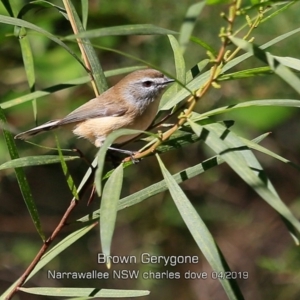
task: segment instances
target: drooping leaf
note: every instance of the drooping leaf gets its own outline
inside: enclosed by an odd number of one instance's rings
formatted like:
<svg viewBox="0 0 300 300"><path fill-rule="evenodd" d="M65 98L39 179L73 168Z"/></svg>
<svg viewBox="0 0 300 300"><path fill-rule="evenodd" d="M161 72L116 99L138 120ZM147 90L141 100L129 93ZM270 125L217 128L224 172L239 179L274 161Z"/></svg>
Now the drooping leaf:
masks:
<svg viewBox="0 0 300 300"><path fill-rule="evenodd" d="M300 28L298 28L286 33L279 36L260 46L261 51L262 50L266 49L271 46L276 44L300 32ZM224 66L222 69L222 73L224 73L235 66L244 61L253 55L252 53L246 53L242 55L241 55L230 61L226 64Z"/></svg>
<svg viewBox="0 0 300 300"><path fill-rule="evenodd" d="M227 263L224 265L224 257L218 248L211 234L203 221L173 177L166 168L158 155L156 154L162 173L169 191L180 214L199 248L209 263L213 270L219 274L224 274L228 269ZM234 280L229 280L223 277L220 281L229 299L244 299Z"/></svg>
<svg viewBox="0 0 300 300"><path fill-rule="evenodd" d="M30 42L25 28L21 28L17 27L15 29L15 34L17 34L19 38L19 42L21 47L22 57L27 79L29 86L30 91L32 94L35 90L35 73L33 55L31 48ZM36 120L37 118L37 106L36 99L32 99L32 103L34 119Z"/></svg>
<svg viewBox="0 0 300 300"><path fill-rule="evenodd" d="M256 100L248 101L236 104L234 104L219 108L211 110L202 114L200 118L204 118L212 116L219 114L226 113L236 109L245 108L243 107L264 106L270 106L295 107L299 108L300 106L300 100L288 99L265 99L263 100Z"/></svg>
<svg viewBox="0 0 300 300"><path fill-rule="evenodd" d="M288 57L272 56L283 65L290 68L294 69L298 71L300 71L300 59L297 59L292 57Z"/></svg>
<svg viewBox="0 0 300 300"><path fill-rule="evenodd" d="M1 165L0 166L0 170L2 170L12 168L16 168L32 166L37 166L49 164L60 163L60 157L56 155L44 155L42 156L31 156L14 159L10 161L6 162ZM63 156L64 161L69 161L79 159L79 157L75 156Z"/></svg>
<svg viewBox="0 0 300 300"><path fill-rule="evenodd" d="M36 205L33 198L30 187L27 180L24 170L21 168L15 168L15 172L16 176L23 198L36 229L42 239L45 240L45 236L42 228L41 223L37 209ZM4 129L7 123L5 115L1 107L0 108L0 125L3 124L2 129L5 140L10 156L12 160L20 158L19 157L18 151L11 133Z"/></svg>
<svg viewBox="0 0 300 300"><path fill-rule="evenodd" d="M103 189L103 193L101 201L100 212L101 215L99 223L100 225L100 237L102 249L103 254L107 257L110 253L111 244L115 226L117 213L118 209L118 204L120 197L122 187L123 179L123 164L120 164L114 171L107 181ZM108 270L110 267L110 262L108 259L107 264Z"/></svg>
<svg viewBox="0 0 300 300"><path fill-rule="evenodd" d="M206 4L205 1L201 1L191 5L188 9L183 22L180 29L179 38L179 42L182 54L183 53L184 53L186 49L193 30L196 24L198 17L201 13Z"/></svg>
<svg viewBox="0 0 300 300"><path fill-rule="evenodd" d="M228 129L217 123L203 126L195 123L193 127L198 127L196 134L199 134L204 137L204 142L216 153L221 156L232 169L251 187L274 209L278 212L288 225L288 229L293 228L293 230L289 230L296 243L298 243L298 239L295 235L295 230L299 236L300 231L300 222L299 222L280 198L271 182L270 181L262 167L250 149L245 145L241 139Z"/></svg>
<svg viewBox="0 0 300 300"><path fill-rule="evenodd" d="M185 62L184 58L181 52L179 43L173 35L168 35L169 40L173 51L174 57L175 66L176 72L176 77L178 81L179 81L184 85L186 81L186 77Z"/></svg>
<svg viewBox="0 0 300 300"><path fill-rule="evenodd" d="M81 0L82 16L82 24L84 29L86 30L87 26L88 17L89 9L89 1Z"/></svg>
<svg viewBox="0 0 300 300"><path fill-rule="evenodd" d="M79 197L76 186L73 179L71 174L70 173L62 152L57 136L55 136L56 142L57 147L61 166L66 179L66 181L70 190L72 194L76 200L79 200Z"/></svg>
<svg viewBox="0 0 300 300"><path fill-rule="evenodd" d="M105 28L95 29L82 32L75 35L70 35L64 38L67 39L75 39L79 37L80 38L88 38L88 39L107 36L122 35L163 35L176 34L176 32L174 31L155 26L151 24L131 24L133 25L128 25L116 26Z"/></svg>
<svg viewBox="0 0 300 300"><path fill-rule="evenodd" d="M92 224L89 224L93 221L89 221L87 225L82 228L79 229L66 236L66 237L44 254L28 277L27 277L25 282L29 281L34 275L56 257L62 252L66 249L67 249L74 243L82 237L84 236L97 225L97 222L93 222Z"/></svg>
<svg viewBox="0 0 300 300"><path fill-rule="evenodd" d="M126 135L136 135L142 133L144 133L144 131L128 129L120 129L113 132L107 136L97 155L98 163L98 164L95 176L95 182L96 190L99 196L102 194L102 178L103 168L105 160L105 156L108 149L115 140L119 137Z"/></svg>
<svg viewBox="0 0 300 300"><path fill-rule="evenodd" d="M265 63L269 65L272 70L299 93L300 95L300 79L288 68L285 65L281 64L279 60L269 52L266 52L254 44L248 42L242 39L240 39L232 36L231 35L230 40L239 47L246 51L250 53Z"/></svg>
<svg viewBox="0 0 300 300"><path fill-rule="evenodd" d="M106 298L120 298L139 297L146 296L150 294L150 292L146 290L127 290L109 289L89 288L85 288L81 287L77 288L55 288L51 287L43 288L22 288L18 289L23 292L31 294L47 296L68 297L88 297L85 299Z"/></svg>

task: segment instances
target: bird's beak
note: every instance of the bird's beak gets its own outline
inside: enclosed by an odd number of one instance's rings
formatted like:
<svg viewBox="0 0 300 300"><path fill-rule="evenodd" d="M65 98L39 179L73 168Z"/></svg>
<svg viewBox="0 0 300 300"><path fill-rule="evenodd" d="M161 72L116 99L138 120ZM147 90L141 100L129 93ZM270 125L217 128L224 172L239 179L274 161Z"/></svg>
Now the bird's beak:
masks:
<svg viewBox="0 0 300 300"><path fill-rule="evenodd" d="M171 79L167 77L165 77L165 80L164 84L167 84L175 82L175 80L173 79Z"/></svg>

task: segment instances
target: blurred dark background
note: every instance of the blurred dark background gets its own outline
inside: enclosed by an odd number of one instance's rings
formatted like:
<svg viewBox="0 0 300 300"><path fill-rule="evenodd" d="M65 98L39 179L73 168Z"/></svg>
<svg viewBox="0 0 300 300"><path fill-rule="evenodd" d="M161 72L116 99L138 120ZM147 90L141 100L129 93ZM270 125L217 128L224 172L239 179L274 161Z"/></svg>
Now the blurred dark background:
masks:
<svg viewBox="0 0 300 300"><path fill-rule="evenodd" d="M300 299L299 275L300 253L279 216L234 173L227 165L223 164L180 185L212 233L233 271L249 273L249 279L237 281L246 299ZM97 263L97 253L101 252L98 228L93 230L56 258L43 270L30 280L30 286L75 286L124 289L148 289L152 292L146 299L227 299L218 280L185 280L182 274L188 271L211 273L211 268L203 257L182 220L168 192L164 192L135 206L119 211L111 254L119 256L138 255L142 253L169 256L199 256L200 264L180 264L175 267L158 264L116 264L113 268L156 272L169 271L182 273L181 279L125 280L51 280L47 278L47 270L67 271L106 271L105 266ZM36 232L21 196L13 170L9 169L0 172L0 197L1 201L0 220L0 281L1 290L6 288L20 276L36 254L42 243ZM233 131L247 138L252 138L269 131L273 133L261 144L295 163L299 163L300 140L299 113L295 108L259 108L239 109L229 114L219 116L220 120L232 119L236 121ZM153 24L178 32L188 7L195 1L184 0L179 3L167 0L122 1L95 1L90 1L88 29L129 24ZM43 228L48 236L53 230L72 199L60 166L56 164L25 169L41 217ZM222 83L222 89L212 91L198 104L197 111L202 112L212 108L250 100L279 98L300 99L289 86L276 76L265 76ZM85 75L83 68L65 51L46 38L31 31L30 40L34 54L36 78L36 91L41 89ZM0 30L0 103L29 93L18 40L13 34L13 27L1 25ZM115 36L91 40L94 44L117 49L147 61L175 75L172 51L167 36ZM259 159L282 199L296 216L300 216L298 171L270 157L257 153ZM64 90L38 100L38 124L63 116L94 96L90 84ZM129 195L162 179L155 157L148 157L138 164L126 169L123 196ZM299 26L298 17L300 7L300 2L284 13L259 26L253 33L257 44L262 44ZM207 6L202 13L193 34L217 49L221 45L218 37L219 29L225 22L218 16L228 8L224 6ZM161 156L172 174L202 161L213 154L201 142ZM68 23L55 9L43 9L30 12L24 18L61 37L72 33ZM5 110L8 121L20 132L35 126L31 104L29 102ZM88 141L75 139L70 131L56 131L63 148L79 148L91 161L97 151ZM126 57L107 51L99 51L99 58L104 70L136 65L140 64ZM275 55L299 57L299 36L296 35L268 49ZM187 70L206 57L205 50L190 42L185 55ZM86 206L87 194L71 216L73 221L99 208L99 199L95 199L90 206ZM49 154L53 152L16 140L21 156ZM82 160L67 164L77 185L85 173L86 165ZM45 146L55 147L55 140L50 132L32 139ZM4 139L0 136L0 164L10 160ZM252 58L240 65L235 70L263 65ZM75 227L68 225L60 235L60 240L73 231ZM16 12L26 1L13 1ZM20 293L16 299L39 299ZM118 81L120 77L109 78L110 86ZM7 15L4 7L0 3L0 14ZM68 44L79 54L76 43ZM138 149L142 144L132 144L130 149ZM244 21L242 17L238 22L241 26Z"/></svg>

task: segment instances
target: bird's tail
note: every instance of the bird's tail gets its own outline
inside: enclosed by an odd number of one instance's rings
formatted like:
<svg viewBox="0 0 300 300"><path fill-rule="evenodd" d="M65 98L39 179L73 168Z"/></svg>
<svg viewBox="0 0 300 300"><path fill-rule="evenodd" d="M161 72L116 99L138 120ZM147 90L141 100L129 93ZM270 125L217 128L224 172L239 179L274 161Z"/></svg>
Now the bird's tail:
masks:
<svg viewBox="0 0 300 300"><path fill-rule="evenodd" d="M21 139L24 140L30 138L30 137L46 131L48 131L57 128L59 125L60 120L53 120L55 121L50 121L44 124L29 130L18 134L13 138L17 139Z"/></svg>

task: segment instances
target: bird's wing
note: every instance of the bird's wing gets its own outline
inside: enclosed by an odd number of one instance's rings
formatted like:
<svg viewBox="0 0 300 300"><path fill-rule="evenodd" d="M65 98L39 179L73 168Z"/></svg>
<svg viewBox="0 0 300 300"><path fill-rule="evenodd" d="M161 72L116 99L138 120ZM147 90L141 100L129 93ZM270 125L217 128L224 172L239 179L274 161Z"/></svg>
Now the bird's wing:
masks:
<svg viewBox="0 0 300 300"><path fill-rule="evenodd" d="M128 109L124 106L119 105L117 101L99 101L99 98L94 98L86 103L79 107L64 118L58 123L59 126L71 123L75 123L83 121L89 119L102 117L115 116L120 116L125 114Z"/></svg>

